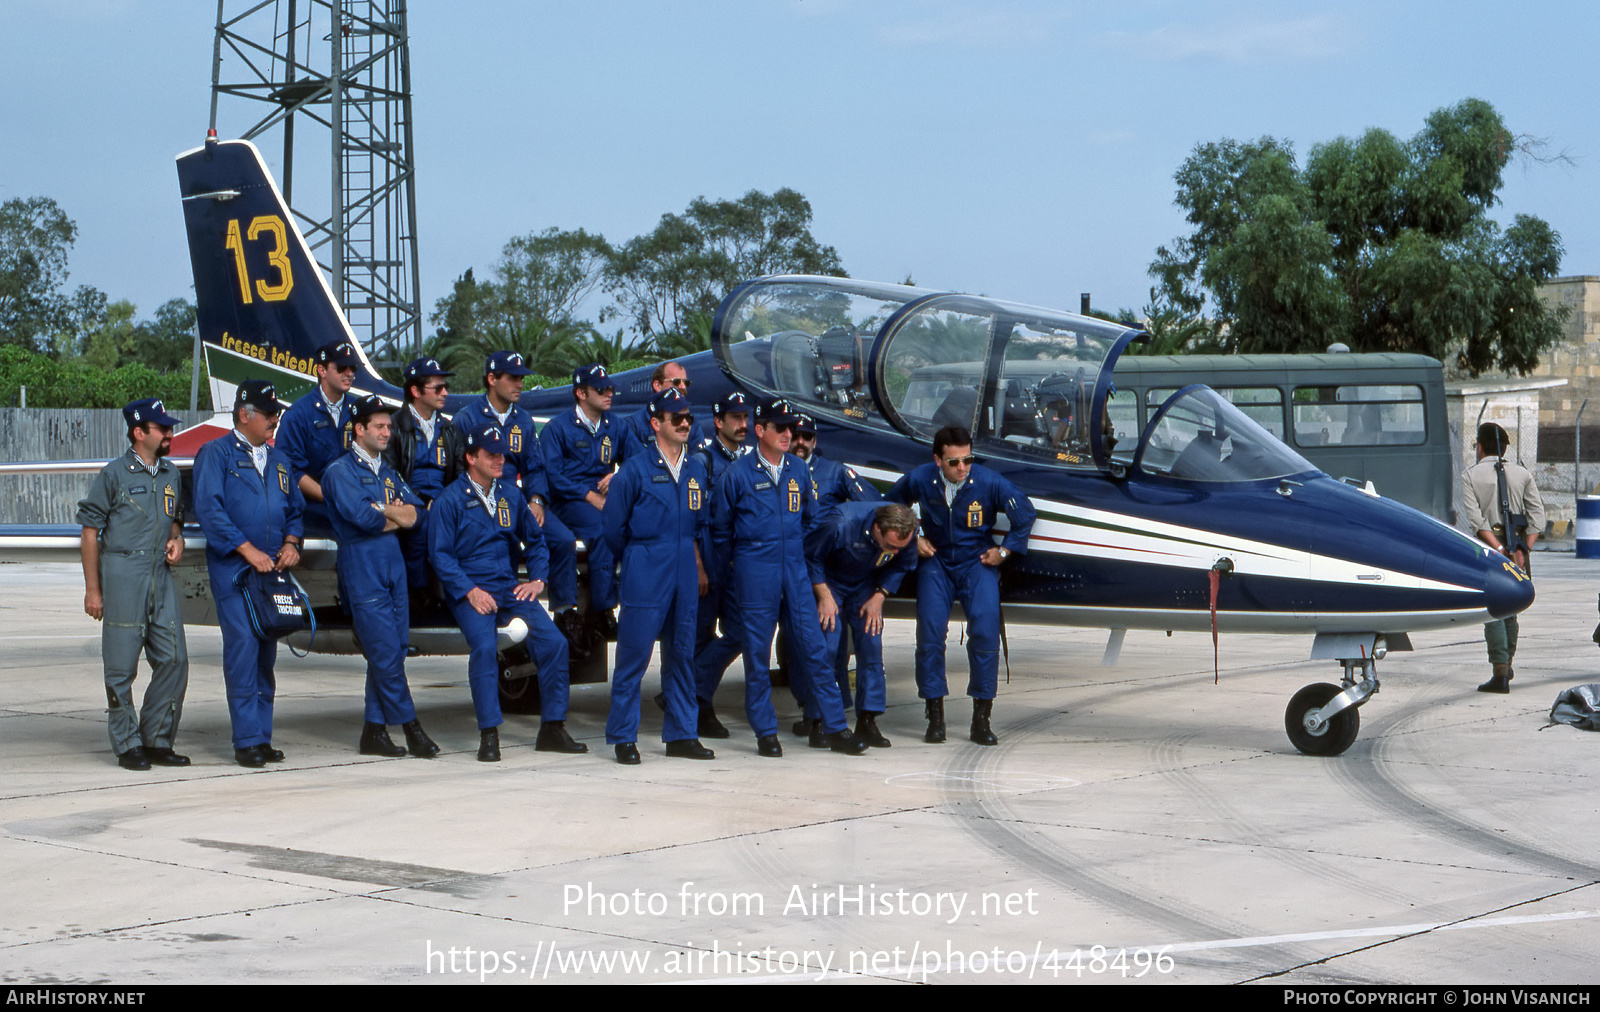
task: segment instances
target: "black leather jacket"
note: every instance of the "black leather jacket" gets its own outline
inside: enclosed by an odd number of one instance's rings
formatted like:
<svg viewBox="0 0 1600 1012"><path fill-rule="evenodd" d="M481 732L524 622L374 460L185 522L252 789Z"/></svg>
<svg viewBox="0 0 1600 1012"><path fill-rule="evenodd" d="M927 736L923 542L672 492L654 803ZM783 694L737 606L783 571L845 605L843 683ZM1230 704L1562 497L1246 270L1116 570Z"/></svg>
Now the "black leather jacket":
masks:
<svg viewBox="0 0 1600 1012"><path fill-rule="evenodd" d="M415 460L416 448L420 433L419 425L407 404L392 414L392 433L389 445L383 453L383 460L409 481ZM439 412L436 424L443 427L443 437L449 461L443 483L446 488L464 472L464 436L448 417Z"/></svg>

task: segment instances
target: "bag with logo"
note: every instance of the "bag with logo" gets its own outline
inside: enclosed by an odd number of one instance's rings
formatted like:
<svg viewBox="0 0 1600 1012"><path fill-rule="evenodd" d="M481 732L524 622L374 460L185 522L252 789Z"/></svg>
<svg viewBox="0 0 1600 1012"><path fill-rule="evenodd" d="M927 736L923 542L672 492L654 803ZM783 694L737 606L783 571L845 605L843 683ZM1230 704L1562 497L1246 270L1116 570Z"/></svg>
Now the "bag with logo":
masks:
<svg viewBox="0 0 1600 1012"><path fill-rule="evenodd" d="M252 628L257 637L264 640L279 640L298 632L310 629L314 643L315 620L309 598L297 580L289 573L277 571L262 573L246 566L235 578L234 586L241 591Z"/></svg>

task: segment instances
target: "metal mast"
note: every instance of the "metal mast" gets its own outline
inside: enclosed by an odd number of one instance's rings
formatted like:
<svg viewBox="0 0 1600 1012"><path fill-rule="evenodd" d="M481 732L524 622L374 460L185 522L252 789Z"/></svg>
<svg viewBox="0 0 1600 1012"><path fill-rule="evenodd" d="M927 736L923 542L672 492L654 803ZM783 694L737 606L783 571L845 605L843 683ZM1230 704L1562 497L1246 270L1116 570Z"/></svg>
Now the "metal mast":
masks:
<svg viewBox="0 0 1600 1012"><path fill-rule="evenodd" d="M376 366L397 366L419 352L422 338L406 0L218 0L212 79L211 128L246 139L256 141L270 162L273 153L263 137L281 137L280 177L284 195L358 337ZM295 161L328 159L327 187L316 182L320 172L296 179ZM219 109L234 120L226 132L218 127Z"/></svg>

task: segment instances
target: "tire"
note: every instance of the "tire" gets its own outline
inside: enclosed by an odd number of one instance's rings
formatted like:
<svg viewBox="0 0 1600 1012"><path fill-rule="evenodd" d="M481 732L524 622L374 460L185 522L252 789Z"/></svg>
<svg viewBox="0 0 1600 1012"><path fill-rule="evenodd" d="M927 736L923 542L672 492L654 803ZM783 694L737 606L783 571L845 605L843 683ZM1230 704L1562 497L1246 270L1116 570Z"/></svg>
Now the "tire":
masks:
<svg viewBox="0 0 1600 1012"><path fill-rule="evenodd" d="M1359 708L1353 707L1343 710L1327 722L1320 733L1313 733L1306 728L1304 718L1307 713L1324 705L1340 694L1344 690L1339 686L1328 683L1317 683L1302 688L1291 699L1285 712L1285 729L1292 744L1303 754L1329 756L1342 754L1354 743L1360 728Z"/></svg>
<svg viewBox="0 0 1600 1012"><path fill-rule="evenodd" d="M501 709L503 713L523 715L540 713L541 702L539 685L537 677L528 677L517 679L509 679L502 664L498 682L498 691Z"/></svg>

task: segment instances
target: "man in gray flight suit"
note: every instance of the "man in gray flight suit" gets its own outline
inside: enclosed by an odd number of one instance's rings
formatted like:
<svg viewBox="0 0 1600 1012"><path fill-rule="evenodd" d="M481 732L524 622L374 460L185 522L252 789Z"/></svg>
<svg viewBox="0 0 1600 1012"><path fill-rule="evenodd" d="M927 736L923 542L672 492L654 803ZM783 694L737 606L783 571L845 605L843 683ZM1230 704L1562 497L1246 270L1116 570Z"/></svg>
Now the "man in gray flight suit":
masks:
<svg viewBox="0 0 1600 1012"><path fill-rule="evenodd" d="M1505 459L1509 438L1503 427L1489 421L1479 426L1475 448L1477 462L1462 473L1463 520L1468 530L1495 551L1503 554L1524 574L1530 572L1528 554L1546 524L1546 516L1541 496L1528 469ZM1518 643L1518 621L1515 615L1485 624L1485 638L1492 671L1491 678L1477 687L1480 692L1508 694L1514 673L1512 664ZM1505 494L1512 518L1505 517L1501 508L1502 472Z"/></svg>
<svg viewBox="0 0 1600 1012"><path fill-rule="evenodd" d="M81 552L86 588L84 611L102 623L102 649L111 745L121 767L131 770L149 770L152 765L189 766L190 759L172 750L187 683L187 652L176 590L169 568L182 558L181 481L178 468L166 458L177 419L167 414L160 400L144 399L124 407L130 450L100 471L78 508L77 521L82 527ZM137 721L134 717L131 690L141 649L153 671Z"/></svg>

